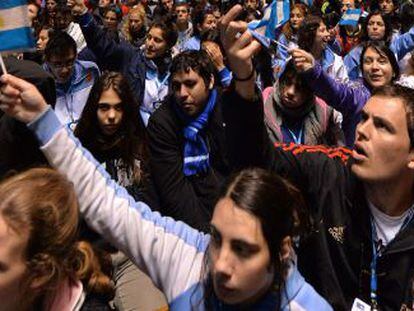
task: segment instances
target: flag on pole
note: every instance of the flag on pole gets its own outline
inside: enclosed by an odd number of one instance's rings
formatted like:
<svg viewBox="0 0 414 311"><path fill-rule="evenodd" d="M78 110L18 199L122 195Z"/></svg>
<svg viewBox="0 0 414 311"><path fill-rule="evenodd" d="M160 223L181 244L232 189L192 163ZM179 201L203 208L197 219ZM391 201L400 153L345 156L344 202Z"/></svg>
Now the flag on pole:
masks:
<svg viewBox="0 0 414 311"><path fill-rule="evenodd" d="M255 31L271 39L275 39L276 29L281 26L289 20L290 16L290 9L289 0L273 0L264 10L263 18L257 21L253 21L248 24L248 28L253 31Z"/></svg>
<svg viewBox="0 0 414 311"><path fill-rule="evenodd" d="M340 22L339 20L339 25L344 26L351 26L356 27L358 24L358 22L362 12L361 9L348 9L342 16Z"/></svg>
<svg viewBox="0 0 414 311"><path fill-rule="evenodd" d="M34 48L35 44L32 35L32 31L30 26L30 22L28 17L27 0L0 0L0 51L19 51L30 48Z"/></svg>

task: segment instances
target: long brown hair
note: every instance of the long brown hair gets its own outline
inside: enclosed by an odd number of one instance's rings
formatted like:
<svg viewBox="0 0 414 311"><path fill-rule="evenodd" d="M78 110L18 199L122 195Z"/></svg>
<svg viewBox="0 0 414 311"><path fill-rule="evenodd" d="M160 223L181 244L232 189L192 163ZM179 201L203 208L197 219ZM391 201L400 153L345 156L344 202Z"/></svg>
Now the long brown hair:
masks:
<svg viewBox="0 0 414 311"><path fill-rule="evenodd" d="M97 139L100 135L100 130L97 115L98 104L103 92L111 88L115 91L122 101L123 115L122 123L118 132L122 132L122 137L117 144L120 150L122 160L136 172L136 181L139 182L143 176L141 172L137 172L135 165L136 160L142 161L145 167L147 163L148 155L147 133L139 113L139 105L136 101L128 82L123 74L116 72L105 72L95 83L91 91L74 133L79 139L84 147L90 151L96 157L103 149L102 142Z"/></svg>
<svg viewBox="0 0 414 311"><path fill-rule="evenodd" d="M309 11L307 6L304 4L300 3L296 3L291 6L291 12L295 9L299 9L299 10L305 18L307 16L308 12ZM283 33L289 41L290 40L292 39L293 32L292 28L290 24L290 20L283 26L282 30L282 34Z"/></svg>
<svg viewBox="0 0 414 311"><path fill-rule="evenodd" d="M111 297L114 292L110 277L102 273L101 266L103 262L98 259L89 243L77 241L79 216L78 204L73 185L60 174L49 168L34 168L7 179L0 183L0 214L8 227L19 235L28 235L28 240L24 255L26 260L26 272L21 284L22 306L28 303L42 305L44 297L54 297L60 284L66 280L70 282L81 280L88 292ZM36 287L32 288L35 282Z"/></svg>

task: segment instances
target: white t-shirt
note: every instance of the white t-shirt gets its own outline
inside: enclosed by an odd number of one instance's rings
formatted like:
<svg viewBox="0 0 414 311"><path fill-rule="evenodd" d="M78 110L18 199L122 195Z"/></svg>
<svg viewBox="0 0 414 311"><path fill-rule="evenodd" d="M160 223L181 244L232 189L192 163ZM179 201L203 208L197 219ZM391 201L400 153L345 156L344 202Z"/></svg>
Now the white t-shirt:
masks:
<svg viewBox="0 0 414 311"><path fill-rule="evenodd" d="M400 230L406 218L410 216L413 212L413 207L406 210L402 215L398 216L390 216L386 214L381 211L370 202L368 200L368 203L373 219L375 227L377 234L377 241L381 241L381 245L385 246L394 239Z"/></svg>

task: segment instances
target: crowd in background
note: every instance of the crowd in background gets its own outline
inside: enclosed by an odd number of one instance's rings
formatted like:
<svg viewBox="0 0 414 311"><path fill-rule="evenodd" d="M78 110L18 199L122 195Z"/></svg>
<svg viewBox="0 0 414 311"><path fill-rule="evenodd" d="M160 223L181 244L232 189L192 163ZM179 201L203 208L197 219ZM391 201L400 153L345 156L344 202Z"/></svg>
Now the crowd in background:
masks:
<svg viewBox="0 0 414 311"><path fill-rule="evenodd" d="M414 55L414 3L409 0L331 0L291 1L288 21L274 30L275 41L271 48L260 45L246 28L247 23L265 18L265 9L272 1L168 0L29 0L27 7L36 47L34 51L4 54L8 72L35 85L39 93L23 82L4 79L0 99L21 92L18 104L33 102L40 107L52 106L33 117L5 109L0 114L0 220L0 300L7 301L3 310L165 310L288 310L350 310L357 297L376 310L413 310L414 241L412 189L414 175L402 164L412 152L413 123ZM371 112L373 98L400 98L406 105L403 125L408 131L406 147L402 138L394 141L385 135L399 135L401 129L379 115L392 115L387 109ZM244 242L233 237L250 228L249 218L240 229L234 220L245 217L252 214L261 226L259 244ZM409 206L398 214L385 213L378 195L404 199ZM13 261L22 254L1 241L17 239L22 231L27 237L24 260L10 272ZM360 18L355 25L340 25L345 12L360 8ZM266 264L260 263L261 242L271 254ZM375 134L377 154L365 145ZM49 164L72 181L47 168L27 169ZM369 175L361 163L368 158L372 161ZM67 130L63 135L55 124L63 124ZM377 134L367 131L371 120ZM224 260L226 242L231 250ZM245 236L257 236L253 228ZM8 224L17 235L4 229ZM268 171L282 175L288 182ZM17 280L22 274L26 283Z"/></svg>

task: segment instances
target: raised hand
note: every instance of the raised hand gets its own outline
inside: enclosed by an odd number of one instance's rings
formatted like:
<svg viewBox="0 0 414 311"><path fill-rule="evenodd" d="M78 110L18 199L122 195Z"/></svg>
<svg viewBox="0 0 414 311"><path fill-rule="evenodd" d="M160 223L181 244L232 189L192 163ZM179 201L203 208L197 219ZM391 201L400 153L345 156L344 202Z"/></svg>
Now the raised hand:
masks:
<svg viewBox="0 0 414 311"><path fill-rule="evenodd" d="M1 76L0 81L2 85L0 89L0 109L4 111L7 114L25 123L29 123L37 118L42 112L46 110L48 106L43 97L34 85L30 83L11 75L8 74Z"/></svg>
<svg viewBox="0 0 414 311"><path fill-rule="evenodd" d="M220 30L221 40L226 53L230 68L233 73L233 79L235 82L235 90L240 96L246 99L252 99L255 94L255 74L252 61L253 56L259 51L261 47L260 43L253 39L253 37L247 27L247 23L240 21L235 21L236 18L243 10L241 5L236 5L223 17L220 23Z"/></svg>
<svg viewBox="0 0 414 311"><path fill-rule="evenodd" d="M202 43L202 47L206 52L209 56L217 70L220 71L225 67L224 62L223 56L221 52L220 47L216 43L209 41L207 41Z"/></svg>
<svg viewBox="0 0 414 311"><path fill-rule="evenodd" d="M294 64L298 72L303 72L308 70L314 67L315 63L315 60L313 56L309 53L301 49L296 48L291 50L290 51Z"/></svg>
<svg viewBox="0 0 414 311"><path fill-rule="evenodd" d="M82 15L87 12L87 8L84 2L84 0L67 0L67 6L71 8L72 12L73 15L76 16Z"/></svg>
<svg viewBox="0 0 414 311"><path fill-rule="evenodd" d="M220 28L221 40L227 56L231 70L235 76L242 79L248 77L253 71L252 57L259 51L261 46L260 43L253 39L253 37L247 27L247 23L242 21L235 21L236 17L241 13L243 9L241 5L236 5L223 17L220 23Z"/></svg>

